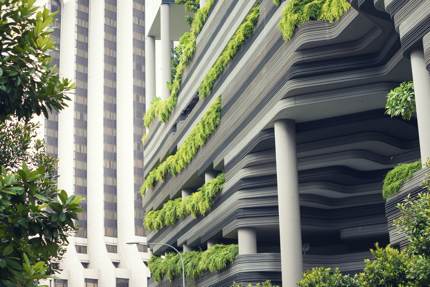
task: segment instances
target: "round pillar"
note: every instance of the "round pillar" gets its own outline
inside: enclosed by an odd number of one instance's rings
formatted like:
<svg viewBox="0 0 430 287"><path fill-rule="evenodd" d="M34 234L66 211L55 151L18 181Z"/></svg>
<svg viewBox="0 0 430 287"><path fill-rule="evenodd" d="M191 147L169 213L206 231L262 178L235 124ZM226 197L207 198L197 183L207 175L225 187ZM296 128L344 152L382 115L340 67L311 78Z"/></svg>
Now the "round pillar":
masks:
<svg viewBox="0 0 430 287"><path fill-rule="evenodd" d="M153 98L156 94L156 84L155 61L155 38L151 36L147 36L145 39L145 97L146 111L149 106Z"/></svg>
<svg viewBox="0 0 430 287"><path fill-rule="evenodd" d="M423 50L421 49L417 49L412 51L410 56L416 100L416 107L419 137L422 166L430 159L430 115L429 111L430 105L430 75L426 67Z"/></svg>
<svg viewBox="0 0 430 287"><path fill-rule="evenodd" d="M276 158L277 184L278 199L279 221L282 279L283 286L290 287L296 286L297 282L301 279L303 270L302 246L299 193L296 148L296 136L295 123L289 120L287 121L278 121L274 123Z"/></svg>
<svg viewBox="0 0 430 287"><path fill-rule="evenodd" d="M170 73L171 69L171 42L170 19L170 6L167 4L162 4L160 8L160 35L161 43L160 51L161 55L160 64L161 93L161 98L165 99L169 96L169 92L167 84L171 79Z"/></svg>
<svg viewBox="0 0 430 287"><path fill-rule="evenodd" d="M238 230L238 239L239 255L250 254L256 254L257 252L257 235L255 230L250 228L242 228Z"/></svg>

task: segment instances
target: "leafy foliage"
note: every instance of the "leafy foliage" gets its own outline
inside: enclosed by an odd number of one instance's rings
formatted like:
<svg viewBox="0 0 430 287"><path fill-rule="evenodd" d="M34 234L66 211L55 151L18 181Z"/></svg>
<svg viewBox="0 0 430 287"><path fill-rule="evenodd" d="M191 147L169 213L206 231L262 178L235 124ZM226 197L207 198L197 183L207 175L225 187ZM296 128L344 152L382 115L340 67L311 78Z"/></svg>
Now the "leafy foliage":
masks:
<svg viewBox="0 0 430 287"><path fill-rule="evenodd" d="M360 286L367 287L404 286L409 286L407 283L407 263L408 259L407 255L389 246L383 248L377 247L372 251L373 259L366 259L363 273L359 274Z"/></svg>
<svg viewBox="0 0 430 287"><path fill-rule="evenodd" d="M237 53L246 40L252 35L255 27L258 21L260 10L258 6L254 6L250 11L242 23L229 41L221 54L210 69L200 85L198 92L199 98L202 99L206 98L211 92L214 85L216 81Z"/></svg>
<svg viewBox="0 0 430 287"><path fill-rule="evenodd" d="M388 172L384 179L383 188L383 195L385 199L387 199L398 193L402 185L408 180L412 177L415 172L421 169L421 161L409 163L403 163L396 166L395 168Z"/></svg>
<svg viewBox="0 0 430 287"><path fill-rule="evenodd" d="M66 192L57 189L56 178L56 160L46 153L43 142L36 139L37 125L29 121L34 114L47 116L49 111L58 111L65 107L68 99L66 93L73 87L69 80L60 78L51 62L50 54L54 46L51 36L52 31L50 27L54 15L46 9L40 11L33 0L2 0L0 4L0 40L1 44L0 75L0 286L11 287L22 287L37 286L38 280L43 279L57 271L59 267L53 263L62 258L69 234L76 229L74 221L80 209L81 197L68 196Z"/></svg>
<svg viewBox="0 0 430 287"><path fill-rule="evenodd" d="M300 287L315 286L340 286L379 287L423 287L430 286L430 194L427 192L418 195L416 199L408 198L403 202L398 205L400 212L400 217L394 223L397 228L405 233L410 243L406 248L400 251L389 246L382 248L377 245L375 249L371 251L373 258L365 260L365 266L363 271L355 276L345 275L341 275L340 272L322 268L317 268L305 274L303 279L299 284ZM340 277L345 278L351 285L346 284L342 285L336 285ZM426 187L429 192L430 187L426 181Z"/></svg>
<svg viewBox="0 0 430 287"><path fill-rule="evenodd" d="M161 229L167 226L175 224L178 221L190 215L194 217L206 215L212 207L215 198L222 190L224 182L224 175L220 174L214 179L206 183L195 192L184 198L179 198L174 200L170 200L165 203L161 209L153 211L149 211L145 216L144 222L146 229L152 231Z"/></svg>
<svg viewBox="0 0 430 287"><path fill-rule="evenodd" d="M194 15L198 10L200 6L200 0L175 0L175 3L178 4L184 4L185 8L185 10L189 13L186 18L187 22L191 25L194 18Z"/></svg>
<svg viewBox="0 0 430 287"><path fill-rule="evenodd" d="M238 245L223 245L219 244L208 248L206 251L191 251L182 253L184 261L186 278L196 279L205 272L220 272L233 262L238 254ZM181 276L182 273L180 259L179 255L175 253L169 253L162 257L152 256L148 264L152 277L155 282L159 282L165 279L172 281L177 277Z"/></svg>
<svg viewBox="0 0 430 287"><path fill-rule="evenodd" d="M50 51L55 47L51 35L52 30L50 26L53 21L53 14L47 9L38 12L33 0L2 0L0 4L0 48L1 52L0 65L0 120L4 120L10 116L29 119L35 114L48 116L48 112L52 110L59 110L66 106L67 97L66 92L73 87L69 80L60 78L51 62Z"/></svg>
<svg viewBox="0 0 430 287"><path fill-rule="evenodd" d="M298 286L301 287L357 287L359 286L356 278L346 275L342 274L339 269L335 269L319 267L310 270L305 273L303 279L299 282Z"/></svg>
<svg viewBox="0 0 430 287"><path fill-rule="evenodd" d="M221 97L218 97L205 113L199 123L194 127L178 149L175 154L169 156L149 173L140 189L143 196L147 190L153 188L157 182L163 181L166 175L169 174L175 176L188 166L197 153L205 144L210 137L216 130L220 123L221 119Z"/></svg>
<svg viewBox="0 0 430 287"><path fill-rule="evenodd" d="M149 107L144 116L144 123L145 127L149 127L156 118L165 123L169 118L177 102L177 98L181 87L182 79L185 70L195 53L197 37L204 25L209 15L211 9L215 2L215 0L207 0L204 6L197 10L192 21L190 30L182 35L179 41L179 45L175 49L175 53L179 56L177 65L175 63L175 73L172 81L169 85L170 92L170 96L163 100L157 97L154 97Z"/></svg>
<svg viewBox="0 0 430 287"><path fill-rule="evenodd" d="M393 223L407 236L410 242L408 248L411 253L423 255L430 257L430 193L424 193L419 195L417 200L408 197L405 201L398 205L401 216Z"/></svg>
<svg viewBox="0 0 430 287"><path fill-rule="evenodd" d="M15 172L7 172L4 168L0 174L0 279L1 286L29 286L20 281L26 278L20 276L33 268L42 272L37 276L42 276L44 271L51 273L57 269L51 261L60 259L64 250L64 246L68 243L67 238L75 228L74 220L77 219L81 198L74 196L68 197L65 191L58 191L55 179L47 175L45 167L41 166L35 169L29 169L25 164ZM41 279L29 277L31 279Z"/></svg>
<svg viewBox="0 0 430 287"><path fill-rule="evenodd" d="M251 283L246 284L248 285L243 285L242 283L238 283L234 282L231 286L232 287L264 287L280 287L276 285L274 285L270 282L272 281L267 280L267 281L261 283L257 283L254 285Z"/></svg>
<svg viewBox="0 0 430 287"><path fill-rule="evenodd" d="M292 38L297 27L302 24L313 20L331 22L337 21L349 10L351 6L347 0L289 0L285 6L279 26L281 32L286 42Z"/></svg>
<svg viewBox="0 0 430 287"><path fill-rule="evenodd" d="M406 120L410 120L416 111L415 96L414 86L412 81L408 81L402 83L397 87L393 89L389 92L387 96L386 107L386 113L392 117L399 116Z"/></svg>
<svg viewBox="0 0 430 287"><path fill-rule="evenodd" d="M281 2L281 0L273 0L273 4L276 6L280 6Z"/></svg>

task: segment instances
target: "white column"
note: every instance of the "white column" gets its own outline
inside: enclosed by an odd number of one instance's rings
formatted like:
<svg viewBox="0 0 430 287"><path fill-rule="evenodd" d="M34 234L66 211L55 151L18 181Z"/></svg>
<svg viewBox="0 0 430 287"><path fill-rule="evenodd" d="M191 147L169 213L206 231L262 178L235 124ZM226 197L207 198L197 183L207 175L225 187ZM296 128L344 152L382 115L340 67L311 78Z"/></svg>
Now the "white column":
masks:
<svg viewBox="0 0 430 287"><path fill-rule="evenodd" d="M154 96L156 96L156 87L155 52L155 39L151 36L147 36L145 39L145 96L145 103L147 108L148 108Z"/></svg>
<svg viewBox="0 0 430 287"><path fill-rule="evenodd" d="M257 252L257 235L255 230L250 228L242 228L238 229L238 239L239 255L250 254L256 254Z"/></svg>
<svg viewBox="0 0 430 287"><path fill-rule="evenodd" d="M182 190L181 193L181 197L184 198L190 195L192 193L188 190Z"/></svg>
<svg viewBox="0 0 430 287"><path fill-rule="evenodd" d="M99 275L98 286L103 287L115 287L116 283L115 273L115 269L107 252L104 237L104 148L104 133L103 129L104 99L104 0L90 0L89 5L88 70L88 99L87 106L88 112L87 135L87 178L88 242L88 252L90 259L90 267L97 270Z"/></svg>
<svg viewBox="0 0 430 287"><path fill-rule="evenodd" d="M74 107L75 93L74 91L68 95L71 100L66 108L61 111L58 116L58 187L65 190L70 194L74 193L74 122ZM62 2L61 8L60 57L59 73L61 77L65 77L73 81L75 80L76 40L76 18L77 2L73 0L66 0ZM84 287L84 271L77 254L75 247L74 238L70 236L68 247L61 263L64 274L74 274L68 277L68 286L73 287Z"/></svg>
<svg viewBox="0 0 430 287"><path fill-rule="evenodd" d="M217 243L213 240L208 240L207 243L207 249L208 249L215 245Z"/></svg>
<svg viewBox="0 0 430 287"><path fill-rule="evenodd" d="M147 278L147 269L140 257L138 250L137 245L128 245L127 242L134 241L135 233L135 219L134 154L134 136L133 69L133 0L121 0L121 4L117 6L117 88L118 94L116 99L117 111L117 210L118 236L118 251L120 258L120 267L130 271L129 287L140 287Z"/></svg>
<svg viewBox="0 0 430 287"><path fill-rule="evenodd" d="M281 256L282 278L283 286L288 287L296 286L297 282L301 279L303 268L300 211L296 149L296 138L295 123L292 121L279 121L274 123L276 157L277 185L278 197L279 223Z"/></svg>
<svg viewBox="0 0 430 287"><path fill-rule="evenodd" d="M208 171L206 172L205 173L205 183L206 183L211 180L215 178L216 177L216 173L213 171Z"/></svg>
<svg viewBox="0 0 430 287"><path fill-rule="evenodd" d="M171 66L171 42L170 19L170 6L167 4L162 4L160 8L160 35L161 43L160 51L161 55L160 64L161 91L161 98L166 99L169 95L169 91L167 87L167 83L171 81L170 73L171 69L170 64Z"/></svg>
<svg viewBox="0 0 430 287"><path fill-rule="evenodd" d="M430 160L430 115L429 111L430 107L430 76L425 63L424 54L421 48L412 51L410 56L411 62L414 85L416 101L417 118L419 135L421 159L423 167L429 158Z"/></svg>
<svg viewBox="0 0 430 287"><path fill-rule="evenodd" d="M206 1L207 0L200 0L200 7L203 7L205 5Z"/></svg>
<svg viewBox="0 0 430 287"><path fill-rule="evenodd" d="M187 252L191 251L191 249L188 245L184 244L182 245L183 249L183 252Z"/></svg>

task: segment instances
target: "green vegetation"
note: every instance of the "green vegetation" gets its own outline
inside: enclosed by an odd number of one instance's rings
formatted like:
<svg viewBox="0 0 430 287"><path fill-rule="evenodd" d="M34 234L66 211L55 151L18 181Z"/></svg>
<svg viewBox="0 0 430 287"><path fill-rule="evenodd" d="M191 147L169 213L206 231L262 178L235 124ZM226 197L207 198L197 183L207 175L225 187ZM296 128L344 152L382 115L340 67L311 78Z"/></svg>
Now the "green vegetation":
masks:
<svg viewBox="0 0 430 287"><path fill-rule="evenodd" d="M234 282L232 286L231 284L231 287L264 287L280 287L276 285L273 285L268 279L267 281L259 283L254 284L250 283L249 283L245 285L242 283L238 283Z"/></svg>
<svg viewBox="0 0 430 287"><path fill-rule="evenodd" d="M408 198L402 203L398 205L400 216L393 224L408 237L409 244L406 248L400 251L389 246L382 248L377 245L375 249L371 251L373 258L365 260L364 271L354 276L346 275L341 275L339 271L330 269L318 268L312 270L305 273L303 278L299 285L301 287L324 287L328 286L347 287L355 286L364 287L395 287L399 286L410 287L422 287L429 286L430 282L430 194L427 192L418 195L417 199ZM428 181L426 187L429 191Z"/></svg>
<svg viewBox="0 0 430 287"><path fill-rule="evenodd" d="M43 114L47 116L50 111L59 111L67 105L67 93L73 86L69 80L60 78L51 62L51 55L54 45L51 36L51 26L54 16L49 10L37 7L34 0L2 0L0 4L0 49L1 53L0 66L0 287L31 287L38 286L38 281L55 273L59 267L54 263L60 261L68 242L68 238L76 228L74 221L80 209L81 197L69 196L57 187L56 160L47 154L43 141L37 140L38 126L30 121L35 115Z"/></svg>
<svg viewBox="0 0 430 287"><path fill-rule="evenodd" d="M398 193L402 185L408 180L412 177L415 172L421 169L421 162L419 161L409 163L403 163L398 165L390 171L389 171L385 177L383 185L383 198L387 199Z"/></svg>
<svg viewBox="0 0 430 287"><path fill-rule="evenodd" d="M145 179L141 188L141 192L143 196L147 190L153 188L157 182L163 181L165 177L168 173L175 176L188 166L197 153L205 144L210 137L216 130L220 123L221 119L221 97L218 97L205 113L200 121L191 131L177 150L175 154L169 156L149 173Z"/></svg>
<svg viewBox="0 0 430 287"><path fill-rule="evenodd" d="M286 41L290 40L293 36L296 29L299 25L313 20L322 21L333 22L337 21L349 10L351 6L347 0L289 0L284 9L279 26L281 33Z"/></svg>
<svg viewBox="0 0 430 287"><path fill-rule="evenodd" d="M204 251L198 251L184 252L183 254L185 269L185 276L189 279L195 279L206 272L220 272L233 262L238 254L238 245L215 245ZM182 273L179 255L175 253L169 253L162 257L152 256L148 264L152 277L155 282L159 282L165 279L172 281L177 277L181 276Z"/></svg>
<svg viewBox="0 0 430 287"><path fill-rule="evenodd" d="M359 286L354 278L350 276L342 274L339 269L335 269L319 267L311 270L305 273L303 279L299 282L298 286L301 287L357 287Z"/></svg>
<svg viewBox="0 0 430 287"><path fill-rule="evenodd" d="M0 49L1 53L0 68L0 120L5 120L11 115L21 118L31 119L34 114L40 115L42 112L46 117L50 110L59 110L66 106L67 93L73 86L68 79L60 79L55 68L51 63L50 51L54 48L54 43L51 37L51 30L50 26L53 21L53 14L47 9L38 12L33 0L5 0L0 2Z"/></svg>
<svg viewBox="0 0 430 287"><path fill-rule="evenodd" d="M260 10L258 6L254 6L250 11L242 23L229 41L221 54L215 62L202 82L198 90L198 94L200 99L206 98L211 92L214 85L216 81L237 53L246 40L252 35L255 27L258 21Z"/></svg>
<svg viewBox="0 0 430 287"><path fill-rule="evenodd" d="M393 89L389 92L387 96L386 107L386 113L392 117L399 116L406 120L410 120L416 111L415 96L414 86L412 81L408 81L402 83L397 87Z"/></svg>
<svg viewBox="0 0 430 287"><path fill-rule="evenodd" d="M191 25L194 18L194 14L197 12L200 7L200 0L175 0L175 3L178 4L183 4L185 7L186 12L188 12L188 14L186 18L187 22Z"/></svg>
<svg viewBox="0 0 430 287"><path fill-rule="evenodd" d="M194 217L206 215L212 207L215 197L222 191L224 182L224 174L220 174L214 179L206 183L195 192L186 197L167 201L160 210L150 211L145 215L144 222L146 229L151 231L158 230L170 225L174 225L178 221L190 215Z"/></svg>
<svg viewBox="0 0 430 287"><path fill-rule="evenodd" d="M273 0L273 4L276 6L280 6L281 2L281 0Z"/></svg>
<svg viewBox="0 0 430 287"><path fill-rule="evenodd" d="M145 127L149 127L156 118L165 123L169 118L177 102L177 98L181 87L182 79L185 70L195 53L197 37L204 25L209 15L211 9L215 2L215 0L207 0L204 6L197 10L192 21L190 30L182 35L179 41L179 45L175 49L179 57L177 65L175 67L175 74L170 84L169 82L170 95L168 98L163 100L157 97L154 97L144 117L144 123Z"/></svg>

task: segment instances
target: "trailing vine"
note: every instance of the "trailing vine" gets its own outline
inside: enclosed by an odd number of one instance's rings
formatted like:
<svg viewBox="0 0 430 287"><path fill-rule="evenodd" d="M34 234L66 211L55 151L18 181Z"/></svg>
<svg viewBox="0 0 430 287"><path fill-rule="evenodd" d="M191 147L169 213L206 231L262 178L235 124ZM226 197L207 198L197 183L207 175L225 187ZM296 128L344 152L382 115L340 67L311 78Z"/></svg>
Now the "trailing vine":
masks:
<svg viewBox="0 0 430 287"><path fill-rule="evenodd" d="M210 137L216 130L220 123L221 119L221 97L218 97L208 109L201 119L191 131L177 150L175 154L169 156L149 173L145 179L141 188L142 195L144 195L147 190L152 188L159 182L163 181L167 174L175 176L188 166L197 153L205 144Z"/></svg>
<svg viewBox="0 0 430 287"><path fill-rule="evenodd" d="M299 25L313 20L331 22L338 21L351 7L350 3L346 0L289 0L285 6L282 15L279 27L284 39L287 41L292 38L296 29Z"/></svg>
<svg viewBox="0 0 430 287"><path fill-rule="evenodd" d="M237 53L246 40L253 34L254 30L259 18L260 12L259 6L254 6L250 11L242 23L227 44L223 51L213 65L206 76L203 80L198 90L198 94L200 99L206 98L211 92L214 85L216 81Z"/></svg>
<svg viewBox="0 0 430 287"><path fill-rule="evenodd" d="M179 44L176 48L176 52L179 56L178 62L175 68L175 74L169 86L170 92L170 96L165 99L161 99L158 97L154 97L147 111L144 116L144 123L145 127L149 127L156 118L165 123L169 118L177 102L177 98L181 87L182 78L186 68L194 55L196 48L197 37L204 25L209 15L211 9L215 2L215 0L207 0L204 6L197 10L194 15L191 25L190 31L183 34L179 40Z"/></svg>
<svg viewBox="0 0 430 287"><path fill-rule="evenodd" d="M416 111L415 96L414 86L412 81L408 81L402 83L397 87L393 89L389 92L387 96L386 107L386 113L392 117L400 116L405 120L410 120Z"/></svg>
<svg viewBox="0 0 430 287"><path fill-rule="evenodd" d="M144 223L146 230L155 231L170 225L174 225L178 221L191 215L194 217L206 215L212 207L214 200L218 194L222 191L224 182L224 174L220 174L216 178L209 181L199 188L197 191L186 197L167 201L159 210L149 211L145 216Z"/></svg>
<svg viewBox="0 0 430 287"><path fill-rule="evenodd" d="M421 161L415 161L417 162L399 164L390 171L389 171L385 177L383 185L383 198L387 199L393 196L398 193L402 185L413 176L414 173L422 168Z"/></svg>
<svg viewBox="0 0 430 287"><path fill-rule="evenodd" d="M206 251L191 251L182 253L185 267L185 278L195 279L197 278L206 272L218 272L224 269L234 261L238 254L238 245L223 245L219 244L208 248ZM167 253L164 257L152 256L148 263L152 278L155 282L159 282L163 280L173 281L177 277L181 276L182 272L181 267L180 258L177 253Z"/></svg>

